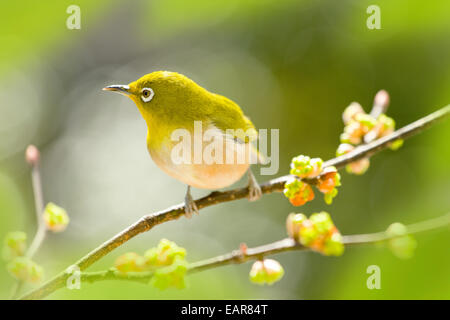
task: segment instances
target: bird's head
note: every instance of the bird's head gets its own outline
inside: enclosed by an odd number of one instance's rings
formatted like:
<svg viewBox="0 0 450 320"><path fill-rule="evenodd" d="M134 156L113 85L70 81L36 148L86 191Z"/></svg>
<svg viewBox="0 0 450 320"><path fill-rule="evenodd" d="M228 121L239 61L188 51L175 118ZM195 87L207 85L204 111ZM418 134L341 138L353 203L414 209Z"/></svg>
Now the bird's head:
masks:
<svg viewBox="0 0 450 320"><path fill-rule="evenodd" d="M157 71L146 75L135 81L127 85L113 85L103 88L103 90L116 92L125 95L134 101L146 121L152 117L163 118L171 118L183 116L186 111L191 111L189 107L191 104L200 105L199 98L205 95L206 91L187 77L175 72L161 71Z"/></svg>

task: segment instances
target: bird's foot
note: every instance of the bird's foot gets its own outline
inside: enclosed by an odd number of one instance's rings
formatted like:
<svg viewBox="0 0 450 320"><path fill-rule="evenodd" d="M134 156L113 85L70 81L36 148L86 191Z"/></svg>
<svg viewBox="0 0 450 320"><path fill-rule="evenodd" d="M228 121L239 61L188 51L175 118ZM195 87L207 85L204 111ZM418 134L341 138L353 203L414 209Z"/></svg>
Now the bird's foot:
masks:
<svg viewBox="0 0 450 320"><path fill-rule="evenodd" d="M258 183L251 170L249 168L248 175L248 187L249 191L248 198L249 201L254 201L259 200L262 196L262 192L261 188Z"/></svg>
<svg viewBox="0 0 450 320"><path fill-rule="evenodd" d="M199 214L198 209L194 201L190 192L190 186L188 186L188 187L185 198L185 214L186 218L190 219L194 213Z"/></svg>

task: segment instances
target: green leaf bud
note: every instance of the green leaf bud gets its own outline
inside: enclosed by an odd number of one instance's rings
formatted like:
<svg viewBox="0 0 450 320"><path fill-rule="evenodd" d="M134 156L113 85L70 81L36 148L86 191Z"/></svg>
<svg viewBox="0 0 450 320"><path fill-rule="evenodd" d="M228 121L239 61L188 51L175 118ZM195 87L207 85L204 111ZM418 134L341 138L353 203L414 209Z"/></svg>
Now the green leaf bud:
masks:
<svg viewBox="0 0 450 320"><path fill-rule="evenodd" d="M339 232L334 232L329 238L325 239L325 241L322 253L325 255L330 256L340 256L343 254L344 250L343 238Z"/></svg>
<svg viewBox="0 0 450 320"><path fill-rule="evenodd" d="M333 188L331 191L325 194L324 195L324 200L326 204L331 205L333 201L333 199L337 196L338 192L338 190L337 188Z"/></svg>
<svg viewBox="0 0 450 320"><path fill-rule="evenodd" d="M322 211L323 212L311 214L310 218L309 218L315 228L318 232L320 234L327 234L334 226L333 222L331 219L330 215L326 212Z"/></svg>
<svg viewBox="0 0 450 320"><path fill-rule="evenodd" d="M185 288L185 275L187 271L187 267L188 265L184 258L176 257L171 265L164 267L156 269L150 281L150 285L161 290L163 290L172 287L179 289Z"/></svg>
<svg viewBox="0 0 450 320"><path fill-rule="evenodd" d="M48 230L55 232L60 232L64 231L69 223L69 218L65 209L62 208L51 202L46 205L44 212L43 218Z"/></svg>
<svg viewBox="0 0 450 320"><path fill-rule="evenodd" d="M136 272L140 272L145 270L145 261L144 257L143 257L138 254L134 252L129 252L122 255L117 258L114 265L117 270L122 273Z"/></svg>
<svg viewBox="0 0 450 320"><path fill-rule="evenodd" d="M8 261L16 257L24 255L27 247L26 241L27 237L26 233L19 231L9 232L6 236L4 240L3 254L3 258Z"/></svg>
<svg viewBox="0 0 450 320"><path fill-rule="evenodd" d="M33 283L38 283L42 279L43 275L43 268L27 257L17 257L8 263L7 268L8 272L16 279L22 281Z"/></svg>
<svg viewBox="0 0 450 320"><path fill-rule="evenodd" d="M412 258L417 247L417 242L412 235L407 234L408 231L406 226L401 223L396 222L390 225L386 231L387 235L394 238L388 240L388 246L392 253L396 256L401 259L407 259Z"/></svg>
<svg viewBox="0 0 450 320"><path fill-rule="evenodd" d="M398 150L399 148L403 146L404 142L404 140L402 139L398 139L394 141L389 145L389 148L394 151Z"/></svg>

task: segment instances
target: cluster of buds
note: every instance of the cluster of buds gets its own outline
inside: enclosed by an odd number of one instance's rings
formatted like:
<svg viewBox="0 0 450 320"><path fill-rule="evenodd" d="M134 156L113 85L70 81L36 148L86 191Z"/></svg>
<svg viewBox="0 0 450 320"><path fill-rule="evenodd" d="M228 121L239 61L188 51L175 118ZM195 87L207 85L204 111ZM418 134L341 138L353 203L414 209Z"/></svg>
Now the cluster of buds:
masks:
<svg viewBox="0 0 450 320"><path fill-rule="evenodd" d="M32 283L37 283L42 279L43 273L43 269L37 264L29 258L25 256L27 248L27 237L24 232L16 231L7 234L4 240L3 254L3 258L8 261L7 268L8 271L15 279Z"/></svg>
<svg viewBox="0 0 450 320"><path fill-rule="evenodd" d="M341 234L339 232L335 226L330 216L327 212L313 213L308 219L303 213L296 214L292 213L288 216L286 224L287 232L290 237L304 246L327 256L339 256L343 254L344 250L344 246Z"/></svg>
<svg viewBox="0 0 450 320"><path fill-rule="evenodd" d="M46 205L43 215L43 219L48 230L55 232L60 232L64 231L67 227L69 223L69 217L65 209L57 205L51 202Z"/></svg>
<svg viewBox="0 0 450 320"><path fill-rule="evenodd" d="M27 253L27 235L23 232L9 232L4 240L3 257L8 262L7 269L11 275L18 280L27 282L36 283L41 280L43 273L43 268L34 262L30 257L34 252ZM69 217L64 209L52 203L48 203L42 215L42 221L45 223L46 229L56 232L60 232L66 229L69 222ZM25 160L31 167L33 172L38 172L39 168L40 153L37 147L33 145L29 145L25 152Z"/></svg>
<svg viewBox="0 0 450 320"><path fill-rule="evenodd" d="M154 272L153 276L150 281L150 284L154 287L163 290L172 287L179 289L185 288L185 275L187 271L187 264L186 260L182 259L175 259L171 265L157 269Z"/></svg>
<svg viewBox="0 0 450 320"><path fill-rule="evenodd" d="M184 276L187 270L187 263L185 259L186 254L186 250L180 247L173 242L166 239L161 239L157 247L148 249L143 256L133 252L127 253L117 258L114 265L117 270L122 273L140 272L149 271L154 272L150 284L158 288L163 289L170 287L183 288L185 285L184 280Z"/></svg>
<svg viewBox="0 0 450 320"><path fill-rule="evenodd" d="M42 279L43 275L43 268L37 264L29 258L23 256L21 257L17 257L10 261L7 265L7 270L15 279L31 283L38 283Z"/></svg>
<svg viewBox="0 0 450 320"><path fill-rule="evenodd" d="M295 176L291 178L285 183L284 194L294 206L300 206L314 199L314 192L310 184L300 179L317 179L316 186L320 192L324 193L324 197L327 204L331 204L332 200L337 194L337 187L340 186L340 176L335 167L329 167L323 168L323 160L319 158L312 158L302 155L292 158L290 173Z"/></svg>
<svg viewBox="0 0 450 320"><path fill-rule="evenodd" d="M375 95L373 110L372 114L367 114L363 109L359 103L355 102L351 103L344 111L342 116L345 127L343 132L340 137L341 145L338 147L336 155L339 156L352 151L354 147L362 143L368 143L374 140L385 136L395 131L395 121L384 113L389 105L389 95L385 90L381 90ZM365 158L347 165L346 169L349 173L358 174L363 174L368 168L370 164L369 159ZM391 143L390 148L394 150L398 149L403 144L403 140L400 139Z"/></svg>
<svg viewBox="0 0 450 320"><path fill-rule="evenodd" d="M363 142L364 136L377 126L377 120L370 115L365 113L363 109L359 103L353 102L346 108L343 114L343 120L345 125L344 130L340 137L341 143L350 143L354 145L357 145Z"/></svg>
<svg viewBox="0 0 450 320"><path fill-rule="evenodd" d="M393 238L388 240L388 246L392 253L396 256L401 259L408 259L412 257L417 247L417 242L413 236L409 234L406 226L402 224L397 222L390 225L386 231L386 235Z"/></svg>
<svg viewBox="0 0 450 320"><path fill-rule="evenodd" d="M318 190L324 194L324 199L327 204L331 204L333 199L338 193L337 187L341 185L340 179L341 179L340 175L337 170L333 165L324 169L318 180L317 186Z"/></svg>
<svg viewBox="0 0 450 320"><path fill-rule="evenodd" d="M145 261L147 266L151 269L159 268L159 267L172 265L176 261L174 260L185 259L186 254L186 250L184 248L180 247L173 242L166 239L162 239L156 248L152 248L146 251L144 255Z"/></svg>
<svg viewBox="0 0 450 320"><path fill-rule="evenodd" d="M117 270L121 273L125 274L128 273L137 272L141 272L146 270L145 262L145 258L137 253L133 252L128 252L118 257L115 261L114 265Z"/></svg>
<svg viewBox="0 0 450 320"><path fill-rule="evenodd" d="M294 177L285 182L284 194L294 206L300 206L314 199L314 192L309 184L298 179Z"/></svg>
<svg viewBox="0 0 450 320"><path fill-rule="evenodd" d="M312 158L302 155L293 158L291 162L291 167L290 174L297 176L300 178L313 178L317 176L322 172L323 160L319 158Z"/></svg>
<svg viewBox="0 0 450 320"><path fill-rule="evenodd" d="M249 274L249 278L251 282L262 285L266 284L270 285L278 281L283 277L284 273L284 269L278 261L271 259L265 259L257 261L253 264Z"/></svg>

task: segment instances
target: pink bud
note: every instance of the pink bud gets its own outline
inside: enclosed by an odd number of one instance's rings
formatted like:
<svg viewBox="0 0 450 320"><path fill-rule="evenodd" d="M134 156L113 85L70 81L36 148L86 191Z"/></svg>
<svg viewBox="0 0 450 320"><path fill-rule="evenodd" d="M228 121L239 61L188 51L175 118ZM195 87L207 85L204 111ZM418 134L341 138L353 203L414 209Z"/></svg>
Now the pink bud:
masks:
<svg viewBox="0 0 450 320"><path fill-rule="evenodd" d="M390 100L388 92L385 90L379 90L374 99L374 104L379 106L383 108L384 109L386 109L390 102Z"/></svg>
<svg viewBox="0 0 450 320"><path fill-rule="evenodd" d="M28 164L32 166L34 166L38 164L40 156L40 153L36 146L32 145L29 145L26 150L25 154L25 158Z"/></svg>
<svg viewBox="0 0 450 320"><path fill-rule="evenodd" d="M245 256L247 254L247 250L248 248L246 243L242 243L241 242L240 247L241 254Z"/></svg>

